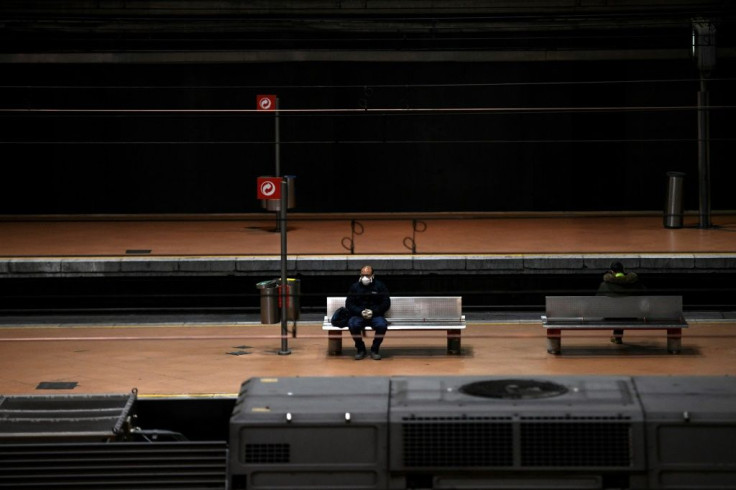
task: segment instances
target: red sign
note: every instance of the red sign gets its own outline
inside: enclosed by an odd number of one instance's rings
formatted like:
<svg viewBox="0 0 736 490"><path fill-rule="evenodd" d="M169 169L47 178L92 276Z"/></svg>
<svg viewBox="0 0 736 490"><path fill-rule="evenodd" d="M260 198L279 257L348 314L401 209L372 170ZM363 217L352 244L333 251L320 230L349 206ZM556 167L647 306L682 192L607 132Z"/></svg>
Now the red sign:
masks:
<svg viewBox="0 0 736 490"><path fill-rule="evenodd" d="M259 177L257 180L257 195L258 199L272 199L270 200L280 199L281 195L281 178L277 177Z"/></svg>
<svg viewBox="0 0 736 490"><path fill-rule="evenodd" d="M257 95L257 111L275 111L276 107L277 95Z"/></svg>

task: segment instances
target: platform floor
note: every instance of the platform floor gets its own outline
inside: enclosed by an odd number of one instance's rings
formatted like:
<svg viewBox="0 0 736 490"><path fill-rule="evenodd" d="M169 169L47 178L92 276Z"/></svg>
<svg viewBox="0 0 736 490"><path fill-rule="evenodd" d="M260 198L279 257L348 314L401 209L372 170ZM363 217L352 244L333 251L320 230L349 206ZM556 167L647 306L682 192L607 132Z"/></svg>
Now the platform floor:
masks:
<svg viewBox="0 0 736 490"><path fill-rule="evenodd" d="M696 217L687 216L682 229L664 229L662 216L592 215L444 214L421 216L397 215L361 216L294 214L288 223L288 253L293 254L350 254L345 238L352 238L354 254L411 254L411 244L406 238L413 237L416 254L493 254L652 253L736 253L736 214L717 215L712 218L714 228L698 229ZM280 233L274 232L276 225L274 216L265 215L260 218L242 217L202 216L196 219L174 219L170 217L143 220L130 218L73 220L45 219L28 220L0 218L0 257L60 257L125 256L127 251L148 250L150 256L280 255ZM351 234L351 222L353 218L360 222L359 233ZM413 218L418 219L417 232L413 232Z"/></svg>
<svg viewBox="0 0 736 490"><path fill-rule="evenodd" d="M241 382L251 377L309 376L438 375L497 375L520 376L549 375L736 375L736 322L697 322L683 332L683 352L678 355L667 354L665 332L629 332L623 345L610 344L608 332L565 332L560 356L546 353L545 332L540 323L490 324L470 324L464 333L462 355L447 356L445 332L389 332L382 349L383 359L377 362L369 358L358 361L353 360L354 346L345 331L342 356L327 356L327 338L319 324L298 324L296 338L289 336L287 342L292 354L278 355L281 348L280 326L242 325L154 326L108 326L0 327L0 394L125 393L136 386L141 396L229 396L237 393ZM77 383L73 389L36 389L42 382L57 383Z"/></svg>
<svg viewBox="0 0 736 490"><path fill-rule="evenodd" d="M666 354L664 332L631 332L623 345L610 344L607 332L566 333L561 357L546 354L544 330L539 322L473 322L464 334L462 356L446 356L443 333L390 333L384 344L385 359L353 361L351 341L345 334L345 355L328 357L326 335L315 322L299 324L297 338L288 337L291 355L280 355L280 326L222 324L166 325L81 325L72 323L38 326L0 325L0 394L31 394L127 392L135 386L142 396L175 395L233 395L246 378L257 376L478 375L669 375L736 375L736 320L696 322L683 333L683 352L679 355ZM415 235L417 253L458 254L591 253L702 253L736 253L736 215L713 216L715 228L699 229L689 217L684 229L663 229L661 216L564 216L538 217L510 216L420 217L428 227ZM212 218L196 220L151 220L98 219L79 221L0 219L0 257L123 256L129 250L151 250L151 255L180 256L279 254L280 241L271 221ZM288 225L290 254L346 254L342 239L351 234L349 217L296 218ZM412 233L412 218L398 215L388 218L360 217L364 232L354 236L355 254L409 254L403 240ZM76 382L73 389L37 389L41 382Z"/></svg>

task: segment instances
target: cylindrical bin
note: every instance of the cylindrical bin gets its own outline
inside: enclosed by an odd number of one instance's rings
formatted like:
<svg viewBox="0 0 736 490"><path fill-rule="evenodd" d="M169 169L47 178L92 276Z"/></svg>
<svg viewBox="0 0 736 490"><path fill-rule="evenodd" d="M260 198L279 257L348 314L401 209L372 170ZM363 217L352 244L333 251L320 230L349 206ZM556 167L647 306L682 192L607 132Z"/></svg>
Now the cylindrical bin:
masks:
<svg viewBox="0 0 736 490"><path fill-rule="evenodd" d="M288 185L287 198L287 209L291 209L295 207L295 176L291 175L288 175L283 177L286 179ZM262 207L268 211L280 211L281 207L281 199L265 199L261 201Z"/></svg>
<svg viewBox="0 0 736 490"><path fill-rule="evenodd" d="M259 282L256 286L260 291L260 318L262 324L272 324L279 323L280 319L280 315L278 294L280 282L280 279L275 279Z"/></svg>
<svg viewBox="0 0 736 490"><path fill-rule="evenodd" d="M300 279L291 278L287 278L287 287L283 295L286 301L286 310L287 320L291 321L295 321L299 320L300 312ZM281 296L279 299L279 310L281 307ZM279 290L281 289L280 284L281 282L279 278L278 282L279 284Z"/></svg>
<svg viewBox="0 0 736 490"><path fill-rule="evenodd" d="M664 213L664 228L682 228L683 224L683 181L686 173L678 172L667 172L668 179L666 199Z"/></svg>

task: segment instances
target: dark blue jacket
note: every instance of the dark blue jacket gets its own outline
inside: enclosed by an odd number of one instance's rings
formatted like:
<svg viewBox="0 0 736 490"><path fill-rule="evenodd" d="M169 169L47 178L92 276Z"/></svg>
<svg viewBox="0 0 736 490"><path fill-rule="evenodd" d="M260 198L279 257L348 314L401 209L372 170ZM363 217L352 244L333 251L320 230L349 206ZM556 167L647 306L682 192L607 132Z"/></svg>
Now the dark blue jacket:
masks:
<svg viewBox="0 0 736 490"><path fill-rule="evenodd" d="M346 300L346 307L350 312L352 316L361 316L361 312L365 309L369 309L373 311L373 316L384 316L390 307L390 297L388 289L381 281L374 279L372 283L365 287L359 280L350 287Z"/></svg>

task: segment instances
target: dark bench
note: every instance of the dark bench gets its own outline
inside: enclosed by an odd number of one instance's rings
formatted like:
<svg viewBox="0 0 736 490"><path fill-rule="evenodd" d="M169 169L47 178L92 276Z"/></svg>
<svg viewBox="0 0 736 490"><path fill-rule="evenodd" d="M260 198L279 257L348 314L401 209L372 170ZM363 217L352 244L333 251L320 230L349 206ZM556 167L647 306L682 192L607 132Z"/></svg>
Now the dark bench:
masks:
<svg viewBox="0 0 736 490"><path fill-rule="evenodd" d="M547 296L545 315L540 318L547 333L547 351L552 354L559 354L561 350L561 330L666 330L668 352L675 354L681 351L681 329L689 327L682 314L682 296L632 296L620 297L598 296Z"/></svg>
<svg viewBox="0 0 736 490"><path fill-rule="evenodd" d="M447 354L459 355L461 351L461 331L467 327L465 317L462 313L462 297L391 297L391 307L385 316L388 322L388 330L445 330L447 334ZM343 329L349 333L348 328L342 329L331 325L330 320L334 312L340 307L345 306L345 297L328 297L326 315L323 321L323 330L328 331L328 355L339 355L342 351L342 337Z"/></svg>

